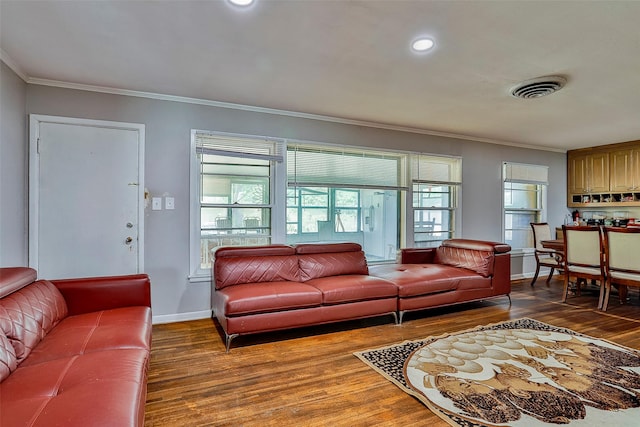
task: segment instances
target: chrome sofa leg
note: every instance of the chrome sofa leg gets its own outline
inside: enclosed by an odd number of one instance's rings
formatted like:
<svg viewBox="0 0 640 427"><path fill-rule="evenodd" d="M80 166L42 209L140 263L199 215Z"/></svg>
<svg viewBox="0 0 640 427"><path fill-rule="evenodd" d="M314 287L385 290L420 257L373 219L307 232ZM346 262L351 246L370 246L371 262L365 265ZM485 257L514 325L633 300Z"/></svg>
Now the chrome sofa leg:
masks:
<svg viewBox="0 0 640 427"><path fill-rule="evenodd" d="M401 325L402 323L404 312L405 311L398 311L398 318L396 323L397 325Z"/></svg>
<svg viewBox="0 0 640 427"><path fill-rule="evenodd" d="M392 314L394 318L394 322L397 326L398 324L398 316L396 312L392 312L391 314Z"/></svg>
<svg viewBox="0 0 640 427"><path fill-rule="evenodd" d="M226 353L229 353L231 344L231 341L235 338L239 336L239 334L235 334L227 335L225 332L226 338Z"/></svg>

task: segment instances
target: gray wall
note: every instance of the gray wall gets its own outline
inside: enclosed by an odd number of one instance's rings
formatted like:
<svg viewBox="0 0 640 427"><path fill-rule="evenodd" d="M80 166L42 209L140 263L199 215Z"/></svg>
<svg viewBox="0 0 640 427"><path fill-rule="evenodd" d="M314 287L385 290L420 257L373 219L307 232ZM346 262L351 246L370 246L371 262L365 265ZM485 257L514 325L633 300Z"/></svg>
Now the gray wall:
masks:
<svg viewBox="0 0 640 427"><path fill-rule="evenodd" d="M0 238L0 266L17 266L26 265L28 252L27 245L27 230L28 182L27 178L28 164L28 158L26 100L26 83L0 60Z"/></svg>
<svg viewBox="0 0 640 427"><path fill-rule="evenodd" d="M145 269L152 279L153 316L161 316L164 320L186 318L209 311L210 292L208 283L189 283L189 175L190 131L194 129L261 135L311 141L428 152L428 153L463 156L462 237L500 241L502 237L501 202L501 162L506 161L548 165L550 174L548 219L552 226L561 224L566 213L566 154L358 126L271 114L160 100L60 88L29 84L26 88L26 113L139 123L146 124L145 185L153 195L167 194L175 197L175 211L147 211L145 221ZM11 233L5 240L4 226L13 224L3 220L2 247L20 247L22 257L13 257L12 262L26 264L24 221L17 221L21 234ZM13 204L26 210L27 187L23 185L11 193ZM25 147L21 147L20 167L25 168ZM14 172L24 180L25 171L19 168ZM27 135L22 132L22 145L27 146ZM3 218L6 204L3 196L2 210ZM12 108L24 111L24 106Z"/></svg>

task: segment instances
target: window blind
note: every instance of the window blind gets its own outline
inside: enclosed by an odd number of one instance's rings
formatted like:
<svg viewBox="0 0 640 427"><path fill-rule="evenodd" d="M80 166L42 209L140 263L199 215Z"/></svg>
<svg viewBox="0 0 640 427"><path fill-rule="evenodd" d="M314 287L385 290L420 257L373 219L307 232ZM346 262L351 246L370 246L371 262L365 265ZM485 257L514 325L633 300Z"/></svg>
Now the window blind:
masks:
<svg viewBox="0 0 640 427"><path fill-rule="evenodd" d="M453 157L446 157L418 154L413 154L411 160L412 181L417 182L436 182L450 184L459 184L462 182L461 167L461 159Z"/></svg>
<svg viewBox="0 0 640 427"><path fill-rule="evenodd" d="M503 165L504 169L503 174L505 182L509 182L548 185L548 166L524 164L504 162Z"/></svg>
<svg viewBox="0 0 640 427"><path fill-rule="evenodd" d="M282 162L284 159L283 149L284 145L283 141L269 138L249 137L230 135L200 131L193 131L197 154L224 155L245 158L255 158Z"/></svg>
<svg viewBox="0 0 640 427"><path fill-rule="evenodd" d="M387 152L346 148L328 148L296 144L287 147L287 174L289 186L335 186L361 188L373 187L377 188L406 189L406 184L404 178L404 171L405 156Z"/></svg>

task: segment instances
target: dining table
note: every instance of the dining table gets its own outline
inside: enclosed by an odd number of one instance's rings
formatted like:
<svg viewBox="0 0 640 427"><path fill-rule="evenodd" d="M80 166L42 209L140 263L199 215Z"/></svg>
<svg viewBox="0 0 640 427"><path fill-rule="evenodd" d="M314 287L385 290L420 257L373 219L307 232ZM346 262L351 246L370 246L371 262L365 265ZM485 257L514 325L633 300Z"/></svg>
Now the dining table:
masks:
<svg viewBox="0 0 640 427"><path fill-rule="evenodd" d="M551 239L549 240L541 240L540 243L543 248L552 250L554 251L552 255L560 265L564 264L564 239Z"/></svg>
<svg viewBox="0 0 640 427"><path fill-rule="evenodd" d="M544 248L548 249L552 249L558 252L562 253L564 250L564 240L562 239L553 239L549 240L541 240L540 243L543 247Z"/></svg>

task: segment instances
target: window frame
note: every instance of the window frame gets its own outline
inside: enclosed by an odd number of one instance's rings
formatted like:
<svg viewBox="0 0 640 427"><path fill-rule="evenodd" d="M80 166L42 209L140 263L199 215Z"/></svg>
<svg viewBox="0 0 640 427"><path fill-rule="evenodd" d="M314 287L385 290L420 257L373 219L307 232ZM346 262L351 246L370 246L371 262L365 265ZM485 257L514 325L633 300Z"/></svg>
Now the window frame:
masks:
<svg viewBox="0 0 640 427"><path fill-rule="evenodd" d="M461 203L462 197L462 174L463 162L461 157L430 154L426 153L411 153L410 166L411 181L406 203L409 214L406 224L407 247L431 247L445 239L457 237L461 233L462 227ZM427 246L420 245L421 240L416 242L416 232L415 223L416 213L425 211L448 211L450 219L448 235L441 240L428 240ZM450 190L450 207L426 207L414 205L415 186L425 185L448 186Z"/></svg>
<svg viewBox="0 0 640 427"><path fill-rule="evenodd" d="M394 198L394 208L398 221L394 239L390 233L384 234L382 245L393 246L393 250L381 250L379 244L375 249L377 255L370 254L369 263L388 262L395 258L395 250L403 244L404 222L408 216L403 198L409 190L407 183L409 161L409 153L395 150L383 150L370 147L360 147L292 141L287 147L287 190L296 190L297 206L286 206L298 209L298 232L287 234L286 241L291 243L307 241L300 225L302 205L299 196L302 189L322 188L327 190L327 224L332 226L318 231L321 241L345 241L360 237L364 252L372 250L371 239L364 234L373 232L372 228L365 231L365 211L369 213L369 208L364 205L363 192L380 192L393 191L403 196ZM356 192L360 206L337 206L336 194L341 191ZM337 210L355 213L355 226L350 228L337 219ZM330 165L325 169L318 165ZM313 232L309 232L307 238L312 237ZM287 218L288 225L294 223ZM371 169L377 173L368 174ZM392 239L394 244L388 244Z"/></svg>
<svg viewBox="0 0 640 427"><path fill-rule="evenodd" d="M269 209L269 226L270 232L259 237L266 237L274 244L281 229L277 224L280 208L277 200L281 193L279 189L282 185L283 170L285 166L284 158L279 153L283 152L284 140L246 135L191 129L190 181L190 273L189 280L193 282L210 280L211 271L201 267L202 245L202 232L201 217L203 208L239 209L246 208ZM232 158L252 158L270 161L269 173L268 177L269 183L269 199L267 203L255 204L242 204L226 203L201 203L201 193L202 161L199 156L197 139L199 135L207 135L215 138L244 141L273 145L273 155L264 155L232 150L212 150L212 154Z"/></svg>
<svg viewBox="0 0 640 427"><path fill-rule="evenodd" d="M411 224L413 241L412 247L434 247L444 240L452 238L456 236L458 227L459 197L462 183L441 182L414 180L411 189L411 208L413 212L413 216ZM449 206L445 207L435 207L415 206L414 199L416 194L415 187L424 184L442 187L448 187L450 191L441 194L448 194ZM440 230L422 231L418 231L416 227L416 218L418 212L447 212L449 219L449 228L446 230ZM425 233L438 234L447 234L442 239L416 240L416 235ZM428 242L422 246L421 242ZM419 190L418 193L424 193Z"/></svg>
<svg viewBox="0 0 640 427"><path fill-rule="evenodd" d="M535 215L535 219L529 222L546 222L547 215L548 171L548 167L543 165L527 164L508 162L502 162L502 238L504 242L512 246L512 251L531 252L534 250L533 245L533 235L532 230L529 224L525 227L512 228L507 229L507 215L522 213ZM536 206L532 207L506 207L507 200L506 196L508 184L515 184L534 185L537 187L536 192ZM515 230L526 231L531 246L520 247L513 244L514 238L507 240L507 232ZM526 191L516 189L515 191ZM512 187L509 191L514 191Z"/></svg>
<svg viewBox="0 0 640 427"><path fill-rule="evenodd" d="M461 232L462 166L462 158L458 157L396 150L382 150L371 147L353 146L304 141L298 141L251 135L191 129L190 185L190 282L210 281L211 277L211 270L200 268L202 231L201 224L200 182L201 172L196 140L198 133L221 138L246 140L250 142L249 146L261 141L275 144L276 155L271 157L273 167L269 176L270 188L270 200L267 206L270 210L271 243L275 244L287 242L287 228L291 223L287 216L289 192L292 188L296 191L298 213L305 208L299 196L301 188L322 187L327 194L327 219L330 219L332 206L336 207L335 193L339 191L380 190L395 192L398 223L397 234L397 247L415 247L415 237L413 195L413 187L420 174L413 170L415 165L421 166L420 160L426 157L444 164L453 160L456 168L454 182L434 180L417 180L439 186L451 186L451 206L444 208L418 208L418 210L432 209L450 212L450 237L455 237ZM322 184L318 182L297 182L292 185L288 178L287 153L289 148L301 146L324 152L343 149L345 153L361 152L365 156L383 159L389 156L397 159L398 172L396 185L386 186L380 181L373 185L336 182ZM340 209L350 209L356 212L358 230L367 228L366 216L370 209L365 206L351 207L341 205ZM256 158L255 154L232 151L221 155ZM429 177L444 175L442 170L433 170ZM343 233L347 239L350 231L336 230L336 234ZM301 225L298 220L296 227L300 230ZM248 205L248 207L265 207L254 205Z"/></svg>

